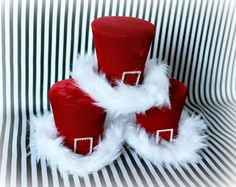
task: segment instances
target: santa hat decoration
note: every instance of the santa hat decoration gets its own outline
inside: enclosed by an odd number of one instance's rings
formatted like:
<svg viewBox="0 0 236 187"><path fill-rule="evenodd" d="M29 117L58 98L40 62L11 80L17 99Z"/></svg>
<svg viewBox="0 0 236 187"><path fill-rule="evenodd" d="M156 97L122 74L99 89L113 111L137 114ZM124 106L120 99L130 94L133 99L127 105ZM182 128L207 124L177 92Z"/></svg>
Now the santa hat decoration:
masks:
<svg viewBox="0 0 236 187"><path fill-rule="evenodd" d="M98 63L98 69L106 74L107 79L114 85L116 80L123 80L126 84L135 85L141 84L143 80L143 74L145 66L146 60L148 54L149 48L153 38L155 28L153 24L144 20L131 17L123 17L112 16L108 17L104 17L96 19L92 22L92 28Z"/></svg>
<svg viewBox="0 0 236 187"><path fill-rule="evenodd" d="M106 115L103 109L93 104L94 100L79 88L79 87L73 79L67 79L54 84L49 91L49 96L53 112L53 118L50 113L44 116L32 117L31 122L31 142L30 140L31 153L35 154L38 160L42 159L46 159L49 165L56 166L60 172L68 172L72 174L77 174L82 176L100 169L111 162L119 156L124 139L123 126L125 122L123 119L109 119L109 115L105 121Z"/></svg>
<svg viewBox="0 0 236 187"><path fill-rule="evenodd" d="M95 100L96 104L104 109L111 114L119 115L120 114L128 114L136 112L143 112L154 106L155 107L169 106L169 80L167 75L168 71L167 65L154 59L149 61L146 63L147 56L154 33L155 28L153 24L141 19L130 17L108 16L95 19L92 23L92 27L97 56L97 60L92 57L86 56L79 57L73 68L72 76L83 91L87 93Z"/></svg>
<svg viewBox="0 0 236 187"><path fill-rule="evenodd" d="M178 126L187 93L187 89L185 85L179 81L174 79L170 79L170 100L171 108L164 107L160 109L155 107L150 109L145 112L145 114L136 114L136 123L142 128L143 128L149 133L155 136L157 140L158 141L163 139L166 141L172 141L177 136L178 132Z"/></svg>
<svg viewBox="0 0 236 187"><path fill-rule="evenodd" d="M54 84L49 91L49 96L52 107L56 127L60 136L64 137L64 142L66 146L67 146L75 152L84 155L91 154L94 148L98 144L102 137L104 125L106 114L103 109L92 104L95 102L75 85L76 84L73 79L67 79Z"/></svg>

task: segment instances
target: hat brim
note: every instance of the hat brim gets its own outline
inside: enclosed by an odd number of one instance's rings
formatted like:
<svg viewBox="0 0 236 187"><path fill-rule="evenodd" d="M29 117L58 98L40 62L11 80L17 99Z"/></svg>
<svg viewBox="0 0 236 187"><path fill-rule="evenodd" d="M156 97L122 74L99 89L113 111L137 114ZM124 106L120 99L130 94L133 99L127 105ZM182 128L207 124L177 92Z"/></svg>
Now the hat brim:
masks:
<svg viewBox="0 0 236 187"><path fill-rule="evenodd" d="M80 88L94 99L95 104L105 109L109 113L115 115L135 113L144 113L148 109L152 107L156 107L160 108L164 106L170 107L169 92L168 66L162 62L158 63L157 59L149 60L146 64L144 75L144 80L142 85L137 86L133 86L127 85L121 82L121 80L117 80L118 86L112 87L107 79L106 80L105 74L99 73L98 72L97 64L95 56L80 56L76 62L74 63L73 72L71 73L72 77L76 82Z"/></svg>
<svg viewBox="0 0 236 187"><path fill-rule="evenodd" d="M33 153L37 160L44 159L46 160L49 166L56 166L60 173L68 172L70 174L76 174L80 176L83 176L101 169L105 166L109 164L113 161L120 155L120 151L122 147L124 139L123 124L125 120L119 119L114 120L112 119L108 120L105 129L103 138L100 143L96 146L94 150L91 154L83 156L75 153L67 147L63 145L63 137L58 136L57 130L55 126L53 117L51 113L49 113L39 117L32 116L30 123L31 134L30 141L30 150L32 155Z"/></svg>
<svg viewBox="0 0 236 187"><path fill-rule="evenodd" d="M146 132L143 128L141 128L136 124L134 119L130 119L130 121L125 131L125 139L128 145L134 149L137 154L143 158L147 159L156 165L163 164L179 165L189 163L194 163L199 161L201 157L198 153L199 150L206 147L205 140L205 136L203 131L206 127L205 122L198 116L190 116L184 110L179 123L178 136L170 142L164 141L159 142L156 137L152 136Z"/></svg>

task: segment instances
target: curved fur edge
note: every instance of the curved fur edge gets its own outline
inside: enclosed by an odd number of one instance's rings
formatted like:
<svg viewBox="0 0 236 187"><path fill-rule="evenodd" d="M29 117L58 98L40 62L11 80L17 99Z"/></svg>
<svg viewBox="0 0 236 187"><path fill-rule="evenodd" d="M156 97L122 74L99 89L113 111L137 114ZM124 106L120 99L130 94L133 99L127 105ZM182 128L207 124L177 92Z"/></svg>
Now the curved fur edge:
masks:
<svg viewBox="0 0 236 187"><path fill-rule="evenodd" d="M103 108L111 114L116 115L128 114L136 112L137 113L144 113L148 109L152 107L159 107L166 106L170 107L169 92L168 66L163 63L157 63L157 59L149 60L146 64L144 75L144 81L142 85L138 86L133 86L127 85L117 80L118 86L112 87L109 83L104 74L98 74L97 66L97 62L94 56L90 56L86 55L84 56L80 56L73 66L73 72L70 73L74 79L81 89L89 95L95 100L95 104Z"/></svg>
<svg viewBox="0 0 236 187"><path fill-rule="evenodd" d="M120 120L114 122L110 120L109 124L106 124L106 128L103 139L96 147L93 153L86 156L82 156L73 152L73 151L63 145L63 137L58 137L52 114L49 113L45 115L38 117L32 116L30 123L31 133L30 142L30 146L31 154L34 154L37 160L44 159L46 160L49 166L56 166L60 173L68 172L70 174L76 174L80 176L83 176L101 169L105 166L109 164L114 160L120 155L120 151L123 145L124 138L123 125L124 121Z"/></svg>
<svg viewBox="0 0 236 187"><path fill-rule="evenodd" d="M207 127L205 123L199 116L190 116L185 112L183 112L181 118L179 126L179 133L177 137L171 142L163 141L158 144L154 136L150 136L144 129L138 128L136 124L131 120L127 126L125 133L125 139L128 145L133 148L138 155L143 158L147 159L156 165L183 165L187 163L194 163L199 162L201 158L198 152L202 148L206 147L205 137L207 137L203 134L203 130Z"/></svg>

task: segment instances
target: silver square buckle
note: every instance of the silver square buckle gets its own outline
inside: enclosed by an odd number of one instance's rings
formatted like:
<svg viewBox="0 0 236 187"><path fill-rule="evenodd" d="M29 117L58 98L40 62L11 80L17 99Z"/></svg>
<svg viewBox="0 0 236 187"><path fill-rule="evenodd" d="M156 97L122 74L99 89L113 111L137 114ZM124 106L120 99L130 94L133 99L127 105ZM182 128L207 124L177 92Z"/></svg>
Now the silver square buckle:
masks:
<svg viewBox="0 0 236 187"><path fill-rule="evenodd" d="M81 141L85 141L89 140L90 141L89 154L93 153L92 152L93 146L93 137L85 137L81 138L75 138L74 141L74 152L76 152L77 148L77 142Z"/></svg>
<svg viewBox="0 0 236 187"><path fill-rule="evenodd" d="M159 138L160 131L161 132L170 132L170 140L169 138L170 142L173 141L173 129L160 129L162 130L157 130L156 133L156 140L160 139Z"/></svg>
<svg viewBox="0 0 236 187"><path fill-rule="evenodd" d="M140 71L125 71L127 72L123 72L122 77L122 82L124 83L126 75L131 74L137 74L137 77L135 85L136 87L138 85L141 75L142 72Z"/></svg>

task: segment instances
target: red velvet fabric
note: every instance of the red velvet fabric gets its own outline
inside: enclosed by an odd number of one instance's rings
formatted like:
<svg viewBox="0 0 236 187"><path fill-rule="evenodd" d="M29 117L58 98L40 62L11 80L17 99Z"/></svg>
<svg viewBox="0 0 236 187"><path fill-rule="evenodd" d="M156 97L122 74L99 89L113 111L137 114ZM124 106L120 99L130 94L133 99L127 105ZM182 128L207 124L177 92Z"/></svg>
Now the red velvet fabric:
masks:
<svg viewBox="0 0 236 187"><path fill-rule="evenodd" d="M142 73L140 79L139 84L141 84L143 80L143 73L147 56L153 37L155 28L154 25L147 21L132 17L107 16L96 19L92 22L92 28L94 40L98 62L98 66L99 70L105 73L109 81L111 81L112 85L115 85L115 80L121 80L123 72L130 71L141 71ZM137 77L137 75L132 74L128 74L125 78L124 82L131 85L135 85Z"/></svg>
<svg viewBox="0 0 236 187"><path fill-rule="evenodd" d="M79 88L76 84L73 79L67 79L54 84L49 91L49 96L52 107L55 123L59 133L59 135L65 137L65 145L74 151L74 138L80 138L93 137L93 148L97 145L102 135L103 131L106 114L102 108L98 107L93 104L94 101ZM90 145L90 140L77 141L77 148L76 152L83 155L89 153Z"/></svg>
<svg viewBox="0 0 236 187"><path fill-rule="evenodd" d="M146 111L145 114L136 114L136 121L142 128L146 129L147 132L156 136L156 134L157 130L172 129L173 129L173 139L178 133L178 125L181 114L185 101L187 94L187 89L185 85L179 81L174 79L170 79L170 93L171 109L165 108L160 109L156 108L152 108ZM170 132L161 132L158 136L162 138L160 139L164 139L168 142L170 137Z"/></svg>

